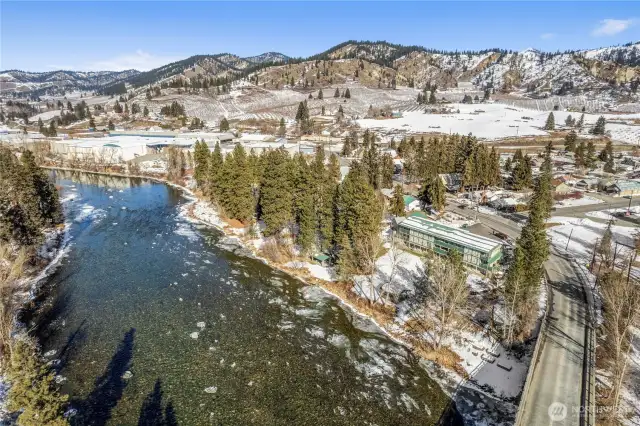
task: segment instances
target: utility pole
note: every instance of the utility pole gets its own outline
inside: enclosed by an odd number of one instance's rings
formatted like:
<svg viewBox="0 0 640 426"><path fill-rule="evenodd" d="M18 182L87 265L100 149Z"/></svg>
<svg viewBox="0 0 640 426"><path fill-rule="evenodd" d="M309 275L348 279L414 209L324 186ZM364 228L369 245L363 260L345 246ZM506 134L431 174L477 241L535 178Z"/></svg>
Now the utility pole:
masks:
<svg viewBox="0 0 640 426"><path fill-rule="evenodd" d="M568 250L568 246L570 242L573 230L575 229L572 226L570 233L570 235L569 235L565 249L566 252Z"/></svg>
<svg viewBox="0 0 640 426"><path fill-rule="evenodd" d="M596 252L596 251L598 244L599 239L597 239L594 245L593 250L592 259L590 265L589 271L592 272L593 272L593 266L595 262Z"/></svg>

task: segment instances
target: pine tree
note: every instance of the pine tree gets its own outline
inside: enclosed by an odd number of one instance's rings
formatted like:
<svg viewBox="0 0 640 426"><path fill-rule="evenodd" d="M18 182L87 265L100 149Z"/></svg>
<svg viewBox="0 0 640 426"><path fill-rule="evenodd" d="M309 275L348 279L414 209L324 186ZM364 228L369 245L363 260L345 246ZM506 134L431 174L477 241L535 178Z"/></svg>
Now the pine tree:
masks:
<svg viewBox="0 0 640 426"><path fill-rule="evenodd" d="M115 128L114 124L110 119L108 122L108 130L112 131L116 129Z"/></svg>
<svg viewBox="0 0 640 426"><path fill-rule="evenodd" d="M391 202L390 213L395 216L405 216L405 209L404 198L402 189L402 185L395 185L393 192L393 196Z"/></svg>
<svg viewBox="0 0 640 426"><path fill-rule="evenodd" d="M592 128L590 133L594 135L604 135L605 133L605 127L606 121L604 117L605 116L601 116L597 119L596 123L593 128Z"/></svg>
<svg viewBox="0 0 640 426"><path fill-rule="evenodd" d="M500 157L495 147L492 147L489 159L490 163L489 170L489 184L495 186L500 185L502 179L501 175L500 162Z"/></svg>
<svg viewBox="0 0 640 426"><path fill-rule="evenodd" d="M552 112L550 112L544 126L544 130L550 131L555 130L555 120L554 116Z"/></svg>
<svg viewBox="0 0 640 426"><path fill-rule="evenodd" d="M565 120L565 125L568 127L573 127L575 124L575 122L571 115L568 115L566 119Z"/></svg>
<svg viewBox="0 0 640 426"><path fill-rule="evenodd" d="M350 99L351 97L350 91L349 88L347 88L344 94L344 96L346 99Z"/></svg>
<svg viewBox="0 0 640 426"><path fill-rule="evenodd" d="M11 384L8 395L8 410L16 412L20 412L16 423L21 426L65 426L69 424L64 416L65 409L68 397L59 393L55 380L55 374L42 360L39 355L34 342L27 337L13 340L7 375Z"/></svg>
<svg viewBox="0 0 640 426"><path fill-rule="evenodd" d="M37 124L38 128L42 134L42 131L44 127L44 126L43 122L41 118L38 118L38 120Z"/></svg>
<svg viewBox="0 0 640 426"><path fill-rule="evenodd" d="M604 171L610 173L615 173L615 167L613 155L613 148L611 140L608 140L604 149L601 154L601 160L605 161Z"/></svg>
<svg viewBox="0 0 640 426"><path fill-rule="evenodd" d="M575 162L576 167L580 168L585 166L586 164L586 146L583 140L577 147L575 150L574 156Z"/></svg>
<svg viewBox="0 0 640 426"><path fill-rule="evenodd" d="M218 174L219 200L227 217L238 220L246 224L253 217L255 209L255 203L251 181L251 174L249 168L246 152L241 144L237 144L232 152L228 154L223 164L222 171Z"/></svg>
<svg viewBox="0 0 640 426"><path fill-rule="evenodd" d="M340 92L338 88L337 87L334 93L334 98L339 98L340 96Z"/></svg>
<svg viewBox="0 0 640 426"><path fill-rule="evenodd" d="M222 187L220 183L220 176L223 171L224 162L219 143L216 143L213 151L210 155L208 161L208 167L205 186L208 194L212 201L216 201L221 202L220 198L222 191Z"/></svg>
<svg viewBox="0 0 640 426"><path fill-rule="evenodd" d="M565 137L564 145L565 151L570 152L574 152L576 148L577 134L574 130L571 130Z"/></svg>
<svg viewBox="0 0 640 426"><path fill-rule="evenodd" d="M194 149L194 157L195 163L194 174L194 178L198 187L202 190L204 190L206 185L206 178L209 167L209 161L210 153L209 149L207 145L204 140L200 142L196 141Z"/></svg>
<svg viewBox="0 0 640 426"><path fill-rule="evenodd" d="M264 233L266 236L277 235L292 223L293 203L293 192L292 181L290 171L291 166L288 153L282 149L267 151L264 158L265 162L264 173L262 177L260 189L259 206L260 218L265 222L265 228Z"/></svg>
<svg viewBox="0 0 640 426"><path fill-rule="evenodd" d="M333 239L334 229L334 204L339 176L339 162L336 155L332 154L329 160L329 169L324 166L325 159L324 150L321 146L317 146L316 152L313 163L311 165L311 174L313 178L313 186L312 190L316 232L319 247L323 250L327 250L330 246ZM337 168L338 177L334 176L336 164Z"/></svg>
<svg viewBox="0 0 640 426"><path fill-rule="evenodd" d="M318 93L317 99L318 98L320 100L324 99L323 98L323 92L321 88Z"/></svg>
<svg viewBox="0 0 640 426"><path fill-rule="evenodd" d="M328 170L329 176L332 182L336 183L340 181L341 176L339 158L334 152L329 158L329 163Z"/></svg>
<svg viewBox="0 0 640 426"><path fill-rule="evenodd" d="M505 160L504 169L507 172L511 172L512 168L512 161L510 157L509 157Z"/></svg>
<svg viewBox="0 0 640 426"><path fill-rule="evenodd" d="M284 118L281 118L280 120L279 127L277 133L279 136L284 137L286 134L286 127Z"/></svg>
<svg viewBox="0 0 640 426"><path fill-rule="evenodd" d="M585 163L586 167L590 168L594 168L595 166L596 160L595 147L592 141L588 141L586 148L585 157Z"/></svg>
<svg viewBox="0 0 640 426"><path fill-rule="evenodd" d="M366 147L369 145L368 141L367 132L365 132L365 136L363 137L365 149L363 153L361 165L367 176L369 182L373 187L375 189L379 189L381 184L380 173L380 157L376 146Z"/></svg>
<svg viewBox="0 0 640 426"><path fill-rule="evenodd" d="M577 131L581 131L584 125L584 118L585 118L584 114L581 114L581 115L577 123L576 124L576 128L579 130Z"/></svg>
<svg viewBox="0 0 640 426"><path fill-rule="evenodd" d="M431 205L434 210L441 211L445 208L446 194L446 189L442 181L439 176L434 176L424 183L420 198L423 204L427 205Z"/></svg>
<svg viewBox="0 0 640 426"><path fill-rule="evenodd" d="M429 98L429 104L436 104L437 102L435 94L435 91L431 91Z"/></svg>
<svg viewBox="0 0 640 426"><path fill-rule="evenodd" d="M229 131L229 124L228 120L224 117L223 117L220 122L219 128L220 130L220 132L225 132Z"/></svg>
<svg viewBox="0 0 640 426"><path fill-rule="evenodd" d="M122 113L122 108L119 102L116 99L113 110L116 113Z"/></svg>
<svg viewBox="0 0 640 426"><path fill-rule="evenodd" d="M91 117L89 121L89 128L91 129L95 129L96 125L95 126L95 121L93 117Z"/></svg>
<svg viewBox="0 0 640 426"><path fill-rule="evenodd" d="M144 117L148 117L149 113L149 110L147 106L145 106L143 110L143 115Z"/></svg>
<svg viewBox="0 0 640 426"><path fill-rule="evenodd" d="M386 153L382 156L380 168L381 177L381 186L384 188L391 188L393 184L393 176L395 169L395 167L392 156L388 153Z"/></svg>
<svg viewBox="0 0 640 426"><path fill-rule="evenodd" d="M474 186L478 183L476 179L477 176L476 171L476 167L475 160L473 156L469 156L465 161L464 170L462 178L462 186L466 188L466 187L470 187Z"/></svg>
<svg viewBox="0 0 640 426"><path fill-rule="evenodd" d="M360 268L364 259L364 252L373 248L371 246L380 232L382 216L382 205L373 188L368 182L367 178L361 167L357 162L353 162L349 172L340 186L337 198L336 237L336 241L344 242L346 237L349 245L347 250L352 252L356 267ZM339 252L338 259L344 259L344 252Z"/></svg>
<svg viewBox="0 0 640 426"><path fill-rule="evenodd" d="M509 344L515 340L522 340L530 334L537 317L537 306L539 289L544 270L543 265L549 254L549 247L546 232L545 218L549 218L552 199L551 188L551 174L547 169L538 177L530 206L529 217L516 243L514 259L507 272L505 285L503 290L508 309L514 317L512 324L507 329L512 330L506 338Z"/></svg>
<svg viewBox="0 0 640 426"><path fill-rule="evenodd" d="M316 233L316 220L314 200L315 185L315 178L303 154L298 153L293 160L293 166L295 170L293 186L293 200L294 216L297 227L296 242L300 246L302 253L309 252L314 244Z"/></svg>
<svg viewBox="0 0 640 426"><path fill-rule="evenodd" d="M528 156L526 156L515 162L512 167L512 176L511 174L512 185L515 190L521 190L527 188L531 186L531 174L532 176L530 160L528 160Z"/></svg>
<svg viewBox="0 0 640 426"><path fill-rule="evenodd" d="M604 172L611 173L615 173L615 171L616 171L614 162L613 157L608 157L608 158L605 163L603 169Z"/></svg>
<svg viewBox="0 0 640 426"><path fill-rule="evenodd" d="M57 136L57 132L54 121L52 120L51 119L47 135L47 136L52 137L53 137Z"/></svg>

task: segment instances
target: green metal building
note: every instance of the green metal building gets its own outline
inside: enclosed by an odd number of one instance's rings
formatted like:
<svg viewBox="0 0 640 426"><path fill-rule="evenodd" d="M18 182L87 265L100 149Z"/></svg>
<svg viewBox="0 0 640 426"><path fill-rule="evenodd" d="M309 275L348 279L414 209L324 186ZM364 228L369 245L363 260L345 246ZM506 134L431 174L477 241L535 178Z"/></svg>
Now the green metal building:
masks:
<svg viewBox="0 0 640 426"><path fill-rule="evenodd" d="M395 227L394 238L411 249L421 251L432 251L438 254L445 255L452 250L456 250L462 255L464 264L468 267L484 273L490 273L497 270L499 261L502 257L502 244L494 240L474 234L466 230L451 227L417 216L412 216L408 218L398 218Z"/></svg>

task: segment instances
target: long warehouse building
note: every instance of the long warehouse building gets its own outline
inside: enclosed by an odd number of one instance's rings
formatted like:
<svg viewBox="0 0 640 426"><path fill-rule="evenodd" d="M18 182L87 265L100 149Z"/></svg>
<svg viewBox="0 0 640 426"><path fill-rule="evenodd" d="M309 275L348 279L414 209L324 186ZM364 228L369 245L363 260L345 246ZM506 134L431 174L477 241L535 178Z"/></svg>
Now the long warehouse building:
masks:
<svg viewBox="0 0 640 426"><path fill-rule="evenodd" d="M496 270L499 262L502 257L502 244L495 240L474 234L466 230L451 227L416 216L405 218L398 218L395 227L394 238L412 250L431 251L444 256L454 249L462 255L464 265L484 273L490 273Z"/></svg>

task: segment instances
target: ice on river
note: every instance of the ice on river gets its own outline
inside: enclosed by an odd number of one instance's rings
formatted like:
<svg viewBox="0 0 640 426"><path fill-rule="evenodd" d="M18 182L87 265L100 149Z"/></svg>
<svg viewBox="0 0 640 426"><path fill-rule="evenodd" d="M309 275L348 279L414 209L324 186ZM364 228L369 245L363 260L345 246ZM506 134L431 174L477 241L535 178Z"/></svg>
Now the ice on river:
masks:
<svg viewBox="0 0 640 426"><path fill-rule="evenodd" d="M199 239L199 235L193 228L190 224L182 222L178 222L178 223L174 232L175 234L180 235L186 237L190 241L196 241Z"/></svg>
<svg viewBox="0 0 640 426"><path fill-rule="evenodd" d="M97 222L106 216L105 210L97 209L93 205L86 204L81 207L79 212L73 220L77 223L81 223L86 221L90 221Z"/></svg>

